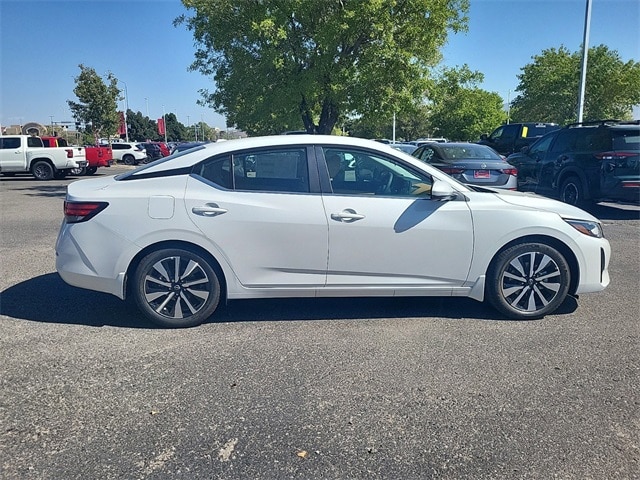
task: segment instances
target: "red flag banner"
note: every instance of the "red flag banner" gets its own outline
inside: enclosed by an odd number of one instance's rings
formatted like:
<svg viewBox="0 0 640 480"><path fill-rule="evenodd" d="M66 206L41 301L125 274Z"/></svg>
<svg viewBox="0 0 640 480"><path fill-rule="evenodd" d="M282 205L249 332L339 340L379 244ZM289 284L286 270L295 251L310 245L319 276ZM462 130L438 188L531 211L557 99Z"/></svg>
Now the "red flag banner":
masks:
<svg viewBox="0 0 640 480"><path fill-rule="evenodd" d="M165 125L164 118L160 118L157 120L158 128L158 132L160 135L164 135L165 133Z"/></svg>
<svg viewBox="0 0 640 480"><path fill-rule="evenodd" d="M125 123L124 112L118 112L119 114L119 121L118 132L117 130L118 135L125 135L126 133L126 127Z"/></svg>

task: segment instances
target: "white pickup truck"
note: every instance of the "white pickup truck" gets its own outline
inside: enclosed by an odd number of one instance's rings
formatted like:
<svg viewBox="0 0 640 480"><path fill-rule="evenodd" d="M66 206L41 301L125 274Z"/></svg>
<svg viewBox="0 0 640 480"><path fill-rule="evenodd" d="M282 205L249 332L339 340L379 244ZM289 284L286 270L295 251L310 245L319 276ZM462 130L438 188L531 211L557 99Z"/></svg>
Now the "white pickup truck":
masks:
<svg viewBox="0 0 640 480"><path fill-rule="evenodd" d="M84 147L66 147L46 148L41 138L27 135L0 136L0 173L4 176L12 176L18 173L31 173L37 180L50 180L54 178L64 178L72 169L86 167L87 163Z"/></svg>

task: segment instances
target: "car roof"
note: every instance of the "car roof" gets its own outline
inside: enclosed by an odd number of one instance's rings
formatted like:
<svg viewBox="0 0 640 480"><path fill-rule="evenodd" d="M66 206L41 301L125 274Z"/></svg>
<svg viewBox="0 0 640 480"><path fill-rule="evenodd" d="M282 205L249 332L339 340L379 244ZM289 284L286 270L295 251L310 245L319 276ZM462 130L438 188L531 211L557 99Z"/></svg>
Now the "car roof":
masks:
<svg viewBox="0 0 640 480"><path fill-rule="evenodd" d="M128 178L172 170L187 168L214 155L218 155L250 149L255 149L263 147L276 147L317 145L330 146L341 146L366 149L380 152L391 156L398 157L420 169L425 169L425 163L405 152L394 149L390 146L373 140L352 137L328 135L281 135L241 138L222 142L209 143L202 145L191 151L185 151L143 166L124 174ZM435 177L440 176L439 172L432 172Z"/></svg>

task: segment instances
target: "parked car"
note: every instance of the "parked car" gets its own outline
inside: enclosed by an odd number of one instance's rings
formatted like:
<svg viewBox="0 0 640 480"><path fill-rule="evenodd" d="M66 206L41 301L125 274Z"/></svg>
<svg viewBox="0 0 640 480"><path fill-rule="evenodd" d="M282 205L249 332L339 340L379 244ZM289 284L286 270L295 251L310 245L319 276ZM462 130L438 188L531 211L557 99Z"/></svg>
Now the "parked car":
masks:
<svg viewBox="0 0 640 480"><path fill-rule="evenodd" d="M196 326L209 318L220 303L242 298L380 296L454 296L485 300L512 319L539 318L556 310L568 296L603 290L609 283L610 246L597 219L578 208L553 200L511 191L474 190L428 164L375 141L340 136L280 135L212 143L145 165L121 175L81 180L68 185L63 220L55 248L57 270L67 284L132 299L147 319L166 327ZM337 166L349 170L338 176L327 166L337 158Z"/></svg>
<svg viewBox="0 0 640 480"><path fill-rule="evenodd" d="M139 143L123 142L112 143L112 149L113 159L118 162L121 162L127 165L136 165L147 160L147 156L146 151L143 145Z"/></svg>
<svg viewBox="0 0 640 480"><path fill-rule="evenodd" d="M108 145L92 145L90 146L85 146L87 164L86 168L73 169L71 173L75 175L94 175L99 167L110 167L114 161L112 150Z"/></svg>
<svg viewBox="0 0 640 480"><path fill-rule="evenodd" d="M186 142L178 144L174 147L174 148L171 153L182 152L186 150L206 144L208 142Z"/></svg>
<svg viewBox="0 0 640 480"><path fill-rule="evenodd" d="M408 154L412 154L418 147L415 145L407 143L391 143L390 146L395 149L403 152Z"/></svg>
<svg viewBox="0 0 640 480"><path fill-rule="evenodd" d="M543 135L560 128L560 126L554 123L530 123L512 123L501 126L497 128L489 135L485 134L481 135L481 139L478 143L482 145L486 145L492 148L500 154L507 156L515 152L519 152L524 147L530 145Z"/></svg>
<svg viewBox="0 0 640 480"><path fill-rule="evenodd" d="M405 142L406 143L412 144L417 146L421 146L430 143L445 143L449 140L443 137L426 137L424 138L419 138L416 140Z"/></svg>
<svg viewBox="0 0 640 480"><path fill-rule="evenodd" d="M529 148L508 157L508 162L518 168L518 190L530 191L558 198L567 203L574 205L583 205L591 201L613 200L640 203L640 121L626 122L605 120L597 122L585 122L571 125L542 137Z"/></svg>
<svg viewBox="0 0 640 480"><path fill-rule="evenodd" d="M164 155L162 150L159 144L154 142L147 142L140 144L145 150L147 157L145 163L151 162L169 155Z"/></svg>
<svg viewBox="0 0 640 480"><path fill-rule="evenodd" d="M470 143L455 143L433 143L424 145L415 150L412 155L421 160L432 165L465 184L514 190L517 190L517 169L512 165L508 163L496 152L487 146Z"/></svg>

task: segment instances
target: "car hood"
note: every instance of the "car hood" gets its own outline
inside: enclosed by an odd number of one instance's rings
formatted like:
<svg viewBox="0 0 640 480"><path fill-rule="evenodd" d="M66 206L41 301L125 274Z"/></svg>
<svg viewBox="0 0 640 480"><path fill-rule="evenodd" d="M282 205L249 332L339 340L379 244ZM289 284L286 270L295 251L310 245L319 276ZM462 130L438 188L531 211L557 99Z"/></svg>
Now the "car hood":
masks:
<svg viewBox="0 0 640 480"><path fill-rule="evenodd" d="M577 207L552 199L532 193L526 193L515 191L492 189L498 198L506 203L517 206L531 208L536 210L556 213L564 218L569 218L598 221L596 218L587 212Z"/></svg>

